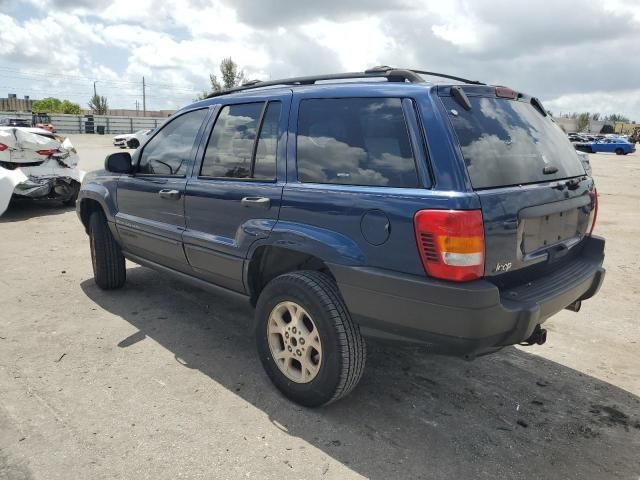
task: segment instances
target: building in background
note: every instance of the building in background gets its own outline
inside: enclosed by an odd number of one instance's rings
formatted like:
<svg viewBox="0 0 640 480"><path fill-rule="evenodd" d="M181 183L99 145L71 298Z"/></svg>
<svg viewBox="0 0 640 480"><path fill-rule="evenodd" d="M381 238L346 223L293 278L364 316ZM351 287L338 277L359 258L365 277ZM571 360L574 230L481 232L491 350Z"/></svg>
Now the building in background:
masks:
<svg viewBox="0 0 640 480"><path fill-rule="evenodd" d="M0 98L0 112L32 112L32 108L33 102L37 100L33 100L28 96L24 96L24 99L17 98L17 94L9 93L6 98ZM142 117L144 116L142 110L130 109L108 109L108 115L113 116ZM148 117L167 117L174 113L177 110L157 110L155 111L147 110L146 115ZM90 110L82 109L82 115L93 113ZM49 114L53 112L45 112Z"/></svg>

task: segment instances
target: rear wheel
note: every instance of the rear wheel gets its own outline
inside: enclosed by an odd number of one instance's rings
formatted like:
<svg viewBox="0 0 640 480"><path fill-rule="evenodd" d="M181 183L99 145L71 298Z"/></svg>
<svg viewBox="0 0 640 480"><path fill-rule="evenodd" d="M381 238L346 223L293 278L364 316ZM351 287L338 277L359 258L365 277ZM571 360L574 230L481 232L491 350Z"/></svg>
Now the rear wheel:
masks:
<svg viewBox="0 0 640 480"><path fill-rule="evenodd" d="M281 275L270 282L261 293L256 310L256 339L258 352L264 369L277 388L290 399L305 406L314 407L328 404L345 396L356 386L363 374L366 354L366 347L357 324L353 322L335 283L328 275L314 271L300 271Z"/></svg>
<svg viewBox="0 0 640 480"><path fill-rule="evenodd" d="M61 202L65 206L75 206L76 202L79 192L80 187L80 183L75 181L72 181L70 186L72 190L71 196L70 196Z"/></svg>
<svg viewBox="0 0 640 480"><path fill-rule="evenodd" d="M624 154L624 150L621 148L617 148L615 151L616 154L618 155L622 155Z"/></svg>
<svg viewBox="0 0 640 480"><path fill-rule="evenodd" d="M91 256L95 282L102 289L108 290L121 288L124 284L126 280L126 276L125 259L107 224L106 219L102 211L98 210L92 213L90 219L89 231Z"/></svg>

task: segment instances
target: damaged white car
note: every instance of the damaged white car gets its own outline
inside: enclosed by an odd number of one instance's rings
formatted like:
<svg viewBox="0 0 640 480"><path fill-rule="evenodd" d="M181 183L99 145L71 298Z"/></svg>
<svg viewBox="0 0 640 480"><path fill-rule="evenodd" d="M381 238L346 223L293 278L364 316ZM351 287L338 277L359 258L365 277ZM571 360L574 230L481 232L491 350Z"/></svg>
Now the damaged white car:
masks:
<svg viewBox="0 0 640 480"><path fill-rule="evenodd" d="M85 173L77 168L79 158L76 150L68 139L42 129L14 127L0 127L0 216L4 213L12 198L51 199L60 199L64 205L74 205L80 186Z"/></svg>

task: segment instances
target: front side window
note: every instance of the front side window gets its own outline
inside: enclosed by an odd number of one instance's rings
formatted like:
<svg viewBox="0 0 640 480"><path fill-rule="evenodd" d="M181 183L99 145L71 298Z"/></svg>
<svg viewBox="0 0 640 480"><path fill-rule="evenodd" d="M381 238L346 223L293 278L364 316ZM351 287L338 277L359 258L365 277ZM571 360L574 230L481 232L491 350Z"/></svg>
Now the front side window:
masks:
<svg viewBox="0 0 640 480"><path fill-rule="evenodd" d="M200 174L202 177L272 180L276 178L276 157L279 121L281 108L281 102L270 102L263 114L264 102L256 103L232 105L223 107L214 126L206 149ZM262 125L259 124L262 117Z"/></svg>
<svg viewBox="0 0 640 480"><path fill-rule="evenodd" d="M298 178L303 182L415 188L419 186L418 177L410 140L400 98L344 98L340 99L316 99L304 100L300 103L297 142L297 158Z"/></svg>
<svg viewBox="0 0 640 480"><path fill-rule="evenodd" d="M138 166L138 173L166 176L185 176L192 160L191 153L197 134L207 114L208 109L200 109L182 115L164 126L145 146L140 158Z"/></svg>

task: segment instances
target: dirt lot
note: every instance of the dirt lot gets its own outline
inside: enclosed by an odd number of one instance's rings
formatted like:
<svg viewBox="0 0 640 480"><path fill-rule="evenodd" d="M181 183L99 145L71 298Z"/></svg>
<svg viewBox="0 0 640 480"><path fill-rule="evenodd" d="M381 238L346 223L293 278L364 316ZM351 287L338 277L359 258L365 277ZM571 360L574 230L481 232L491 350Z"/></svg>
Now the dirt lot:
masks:
<svg viewBox="0 0 640 480"><path fill-rule="evenodd" d="M371 344L367 370L359 387L350 397L325 409L309 410L293 405L278 394L260 369L251 334L252 310L241 302L199 291L144 268L129 265L127 288L105 294L93 284L87 238L73 210L46 203L14 204L0 221L0 306L0 479L47 479L305 478L350 479L481 478L638 479L640 475L640 330L638 320L640 273L638 242L640 235L640 153L623 157L601 154L591 157L602 201L596 233L607 237L607 278L599 296L585 303L580 314L563 311L547 323L550 338L544 347L510 348L472 362L429 355L419 350ZM109 148L110 137L74 137L85 169L99 168Z"/></svg>

